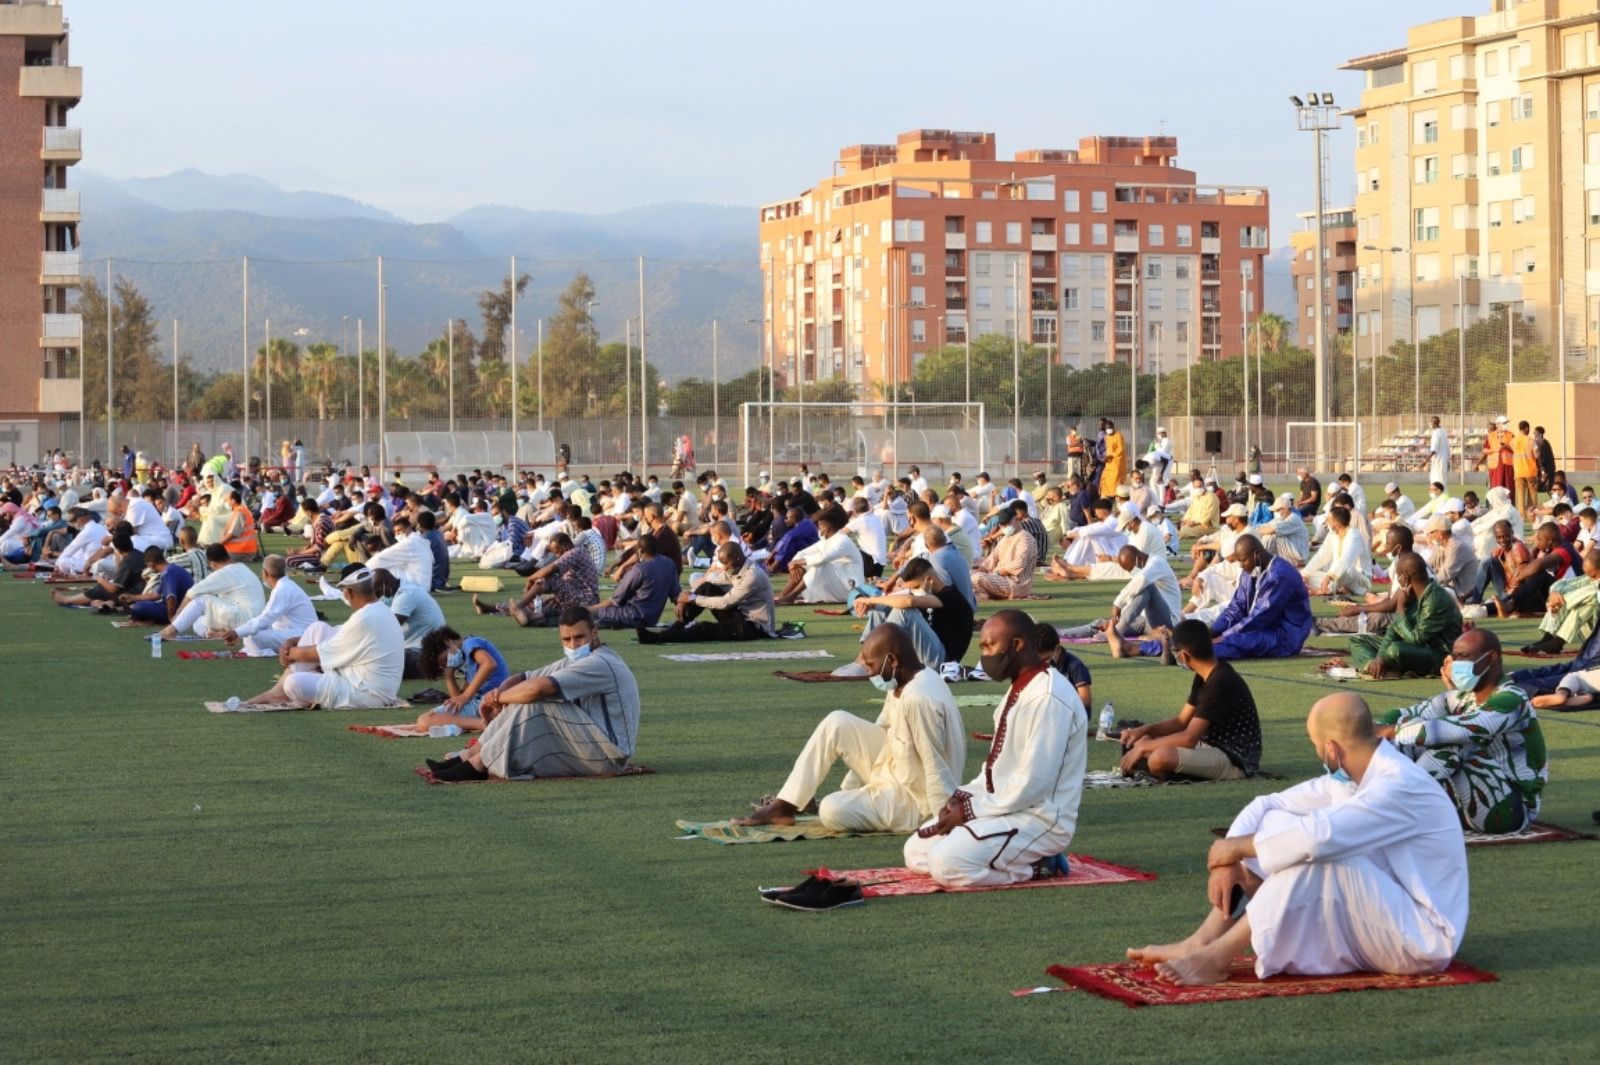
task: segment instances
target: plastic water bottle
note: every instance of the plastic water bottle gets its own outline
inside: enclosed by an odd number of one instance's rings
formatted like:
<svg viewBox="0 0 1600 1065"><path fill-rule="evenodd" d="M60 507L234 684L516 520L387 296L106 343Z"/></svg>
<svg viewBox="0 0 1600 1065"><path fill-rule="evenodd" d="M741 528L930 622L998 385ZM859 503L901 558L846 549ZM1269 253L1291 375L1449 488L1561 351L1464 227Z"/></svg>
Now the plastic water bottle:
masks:
<svg viewBox="0 0 1600 1065"><path fill-rule="evenodd" d="M1108 739L1110 730L1115 726L1115 714L1113 702L1109 700L1103 706L1099 716L1099 729L1097 738L1103 740Z"/></svg>
<svg viewBox="0 0 1600 1065"><path fill-rule="evenodd" d="M162 638L159 633L151 636L151 650L153 659L158 659L162 658Z"/></svg>
<svg viewBox="0 0 1600 1065"><path fill-rule="evenodd" d="M1357 628L1358 634L1363 635L1367 634L1369 624L1367 612L1361 612L1358 617Z"/></svg>
<svg viewBox="0 0 1600 1065"><path fill-rule="evenodd" d="M431 738L446 738L462 735L462 730L459 725L451 724L444 725L432 725L428 730L428 736Z"/></svg>
<svg viewBox="0 0 1600 1065"><path fill-rule="evenodd" d="M229 711L237 710L241 704L241 700L238 696L234 696L225 701L225 705Z"/></svg>

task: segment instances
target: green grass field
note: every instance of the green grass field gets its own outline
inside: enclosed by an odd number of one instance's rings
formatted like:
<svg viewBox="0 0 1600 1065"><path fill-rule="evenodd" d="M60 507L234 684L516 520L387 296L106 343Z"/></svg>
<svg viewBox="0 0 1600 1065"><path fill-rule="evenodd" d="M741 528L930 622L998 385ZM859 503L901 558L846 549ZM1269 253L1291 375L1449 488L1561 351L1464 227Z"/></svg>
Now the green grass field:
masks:
<svg viewBox="0 0 1600 1065"><path fill-rule="evenodd" d="M1045 966L1115 960L1126 946L1181 936L1201 917L1208 832L1275 781L1087 793L1073 850L1157 872L1158 882L1095 888L882 900L836 914L804 915L760 905L754 887L796 880L805 868L900 864L900 843L891 837L734 847L674 840L674 819L728 817L777 787L818 717L839 706L871 718L877 710L867 685L806 686L771 677L772 663L675 664L619 633L612 642L635 669L646 699L637 756L659 775L607 781L428 788L410 770L450 740L383 741L344 728L400 718L391 711L212 716L199 703L265 689L275 668L264 662L151 659L142 633L112 630L104 619L53 607L43 587L0 579L6 637L0 698L9 739L3 815L0 1060L23 1062L544 1062L1317 1061L1594 1061L1600 936L1594 913L1600 841L1472 851L1473 916L1462 959L1500 974L1498 985L1137 1010L1079 992L1013 999L1011 989L1046 983ZM1296 780L1321 770L1302 731L1306 708L1329 684L1304 660L1245 666L1265 721L1265 768ZM1600 713L1546 717L1553 766L1543 819L1582 829L1600 800ZM1177 709L1188 674L1087 649L1098 703L1113 698L1118 716L1154 720ZM466 595L442 597L454 625L495 639L517 669L555 657L556 634L473 617ZM1053 600L1027 604L1040 619L1073 624L1104 613L1104 587L1045 585ZM813 637L799 646L854 656L850 622L791 608ZM1361 685L1376 709L1433 693L1430 681ZM1093 744L1090 768L1110 768L1115 745ZM1527 621L1502 628L1514 645L1531 638ZM989 711L965 707L969 727L985 728ZM998 685L967 684L959 693L1002 692ZM970 743L969 768L982 760L984 744Z"/></svg>

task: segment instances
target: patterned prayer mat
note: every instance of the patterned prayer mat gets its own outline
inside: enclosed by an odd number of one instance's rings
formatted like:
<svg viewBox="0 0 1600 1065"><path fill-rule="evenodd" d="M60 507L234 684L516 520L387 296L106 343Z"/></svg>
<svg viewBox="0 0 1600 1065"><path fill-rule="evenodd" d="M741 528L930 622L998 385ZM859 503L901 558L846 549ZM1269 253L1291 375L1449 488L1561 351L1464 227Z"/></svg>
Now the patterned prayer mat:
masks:
<svg viewBox="0 0 1600 1065"><path fill-rule="evenodd" d="M287 703L250 705L242 702L236 707L230 708L225 701L208 701L203 704L209 712L217 714L235 714L298 711L319 711L322 707L309 707ZM410 709L412 704L403 701L381 707L341 708L366 710L381 709Z"/></svg>
<svg viewBox="0 0 1600 1065"><path fill-rule="evenodd" d="M523 782L583 781L647 775L655 774L655 770L645 765L630 765L618 771L602 774L579 776L524 777L505 779L490 779L467 781L440 781L433 772L425 766L414 768L413 772L430 785Z"/></svg>
<svg viewBox="0 0 1600 1065"><path fill-rule="evenodd" d="M1558 652L1535 652L1506 649L1502 653L1508 657L1520 657L1534 659L1564 659L1577 657L1577 648L1570 650L1565 650Z"/></svg>
<svg viewBox="0 0 1600 1065"><path fill-rule="evenodd" d="M808 871L814 875L854 881L862 885L864 897L925 895L941 893L972 893L1024 889L1055 888L1155 881L1156 874L1100 860L1089 856L1068 855L1069 875L1048 877L995 887L958 888L941 886L925 873L919 873L904 867L888 867L838 871L823 869Z"/></svg>
<svg viewBox="0 0 1600 1065"><path fill-rule="evenodd" d="M387 725L346 725L348 731L379 736L385 738L428 738L428 729L420 729L412 724L393 724Z"/></svg>
<svg viewBox="0 0 1600 1065"><path fill-rule="evenodd" d="M779 670L774 672L774 676L784 679L805 683L863 682L868 678L864 676L837 676L827 671L787 671Z"/></svg>
<svg viewBox="0 0 1600 1065"><path fill-rule="evenodd" d="M263 655L253 656L243 650L235 651L185 651L179 650L176 656L179 660L189 661L194 660L225 660L248 659L254 658L263 660L276 657L269 655Z"/></svg>
<svg viewBox="0 0 1600 1065"><path fill-rule="evenodd" d="M1440 973L1412 975L1354 973L1331 976L1299 976L1279 975L1262 980L1255 976L1253 959L1241 957L1234 961L1228 980L1220 984L1191 987L1174 984L1159 977L1154 969L1134 962L1070 967L1055 965L1045 971L1070 986L1119 1001L1130 1007L1224 1002L1273 997L1288 997L1352 991L1387 991L1460 986L1496 982L1497 976L1457 961ZM1015 994L1032 994L1037 989L1028 989Z"/></svg>
<svg viewBox="0 0 1600 1065"><path fill-rule="evenodd" d="M683 834L678 839L703 839L714 843L726 845L832 839L856 836L883 835L904 835L904 833L864 833L827 827L815 818L800 817L793 825L739 826L728 820L703 822L678 820L674 823Z"/></svg>
<svg viewBox="0 0 1600 1065"><path fill-rule="evenodd" d="M757 651L661 654L661 658L672 661L694 663L705 662L775 660L820 659L833 658L832 654L825 650L809 650L805 651Z"/></svg>

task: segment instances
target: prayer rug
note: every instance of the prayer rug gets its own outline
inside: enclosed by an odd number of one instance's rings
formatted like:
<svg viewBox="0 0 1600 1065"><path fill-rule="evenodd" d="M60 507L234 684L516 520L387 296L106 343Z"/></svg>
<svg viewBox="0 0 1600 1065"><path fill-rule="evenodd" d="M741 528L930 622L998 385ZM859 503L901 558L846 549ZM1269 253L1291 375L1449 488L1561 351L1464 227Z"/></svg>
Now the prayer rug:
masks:
<svg viewBox="0 0 1600 1065"><path fill-rule="evenodd" d="M780 670L774 671L774 675L781 678L804 683L865 682L868 678L864 676L839 676L827 671L787 671Z"/></svg>
<svg viewBox="0 0 1600 1065"><path fill-rule="evenodd" d="M1326 658L1342 656L1346 652L1339 650L1303 646L1297 654L1301 657Z"/></svg>
<svg viewBox="0 0 1600 1065"><path fill-rule="evenodd" d="M1560 659L1575 658L1578 649L1574 649L1555 652L1512 650L1508 649L1503 651L1504 655L1510 657L1521 657L1535 659Z"/></svg>
<svg viewBox="0 0 1600 1065"><path fill-rule="evenodd" d="M655 770L645 765L630 765L620 770L602 774L579 776L520 777L503 780L491 779L464 781L440 781L433 772L425 766L414 768L413 772L430 785L521 782L583 781L647 775L655 774Z"/></svg>
<svg viewBox="0 0 1600 1065"><path fill-rule="evenodd" d="M1521 832L1502 834L1486 834L1469 831L1464 832L1466 845L1470 847L1592 840L1598 838L1592 834L1579 832L1545 822L1535 822Z"/></svg>
<svg viewBox="0 0 1600 1065"><path fill-rule="evenodd" d="M1234 960L1228 980L1220 984L1190 987L1172 983L1158 976L1155 969L1134 962L1070 967L1055 965L1045 971L1070 986L1122 1002L1129 1007L1223 1002L1272 997L1290 997L1351 991L1386 991L1459 986L1497 982L1498 976L1457 961L1440 973L1409 975L1354 973L1326 976L1277 975L1263 980L1254 975L1254 959L1243 957Z"/></svg>
<svg viewBox="0 0 1600 1065"><path fill-rule="evenodd" d="M661 658L671 661L697 663L706 662L775 660L824 659L833 657L831 653L825 650L794 651L751 651L727 652L661 654Z"/></svg>
<svg viewBox="0 0 1600 1065"><path fill-rule="evenodd" d="M1090 790L1144 787L1168 784L1190 784L1200 782L1189 779L1170 778L1166 780L1161 780L1147 773L1139 773L1132 776L1124 776L1119 770L1092 770L1085 773L1083 788Z"/></svg>
<svg viewBox="0 0 1600 1065"><path fill-rule="evenodd" d="M1153 881L1157 879L1155 874L1081 855L1068 855L1069 876L1046 877L1002 886L959 888L941 886L926 873L919 873L904 867L886 867L851 870L807 870L808 874L839 880L855 881L861 885L866 898L947 893L972 893L1022 889L1053 888Z"/></svg>
<svg viewBox="0 0 1600 1065"><path fill-rule="evenodd" d="M970 737L974 740L985 742L992 742L994 737L994 733L987 733L976 731L970 732Z"/></svg>
<svg viewBox="0 0 1600 1065"><path fill-rule="evenodd" d="M235 651L177 651L178 660L230 660L255 658L259 659L274 658L275 656L265 655L253 656L243 650Z"/></svg>
<svg viewBox="0 0 1600 1065"><path fill-rule="evenodd" d="M381 724L379 725L346 725L348 731L365 734L375 735L386 738L428 738L428 730L424 728L418 728L412 724Z"/></svg>
<svg viewBox="0 0 1600 1065"><path fill-rule="evenodd" d="M815 818L800 817L793 825L739 826L727 820L703 822L678 820L674 823L683 834L677 839L703 839L719 844L727 845L831 839L855 836L888 835L904 836L904 833L865 833L827 827Z"/></svg>
<svg viewBox="0 0 1600 1065"><path fill-rule="evenodd" d="M56 585L87 585L97 583L95 579L90 577L65 577L61 578L49 577L44 577L42 583ZM25 577L21 579L35 579L33 578Z"/></svg>
<svg viewBox="0 0 1600 1065"><path fill-rule="evenodd" d="M813 611L816 615L839 617L848 616L851 612L846 609L817 608Z"/></svg>
<svg viewBox="0 0 1600 1065"><path fill-rule="evenodd" d="M151 626L141 622L132 620L123 620L119 621L112 621L111 626L115 629L150 628Z"/></svg>
<svg viewBox="0 0 1600 1065"><path fill-rule="evenodd" d="M296 704L282 703L252 705L241 702L237 707L229 707L225 701L208 701L203 704L209 712L217 714L236 714L290 711L314 711L324 709L320 707L307 707ZM380 709L410 709L412 704L404 701L380 707L342 708L367 710Z"/></svg>

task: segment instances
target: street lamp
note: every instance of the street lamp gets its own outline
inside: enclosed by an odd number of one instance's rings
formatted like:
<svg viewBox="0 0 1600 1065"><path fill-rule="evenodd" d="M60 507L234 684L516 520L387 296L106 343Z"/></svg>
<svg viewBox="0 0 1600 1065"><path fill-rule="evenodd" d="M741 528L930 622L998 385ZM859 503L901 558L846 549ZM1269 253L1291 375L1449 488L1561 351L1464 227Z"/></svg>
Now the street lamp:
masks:
<svg viewBox="0 0 1600 1065"><path fill-rule="evenodd" d="M1325 219L1324 214L1325 132L1339 127L1341 119L1330 92L1313 92L1303 101L1299 96L1291 96L1290 100L1296 111L1299 131L1313 133L1315 145L1315 238L1314 289L1316 294L1314 308L1314 389L1315 418L1318 423L1316 448L1318 465L1325 468L1326 456L1325 423L1328 417L1327 394L1328 371L1325 359L1325 310L1324 273Z"/></svg>

